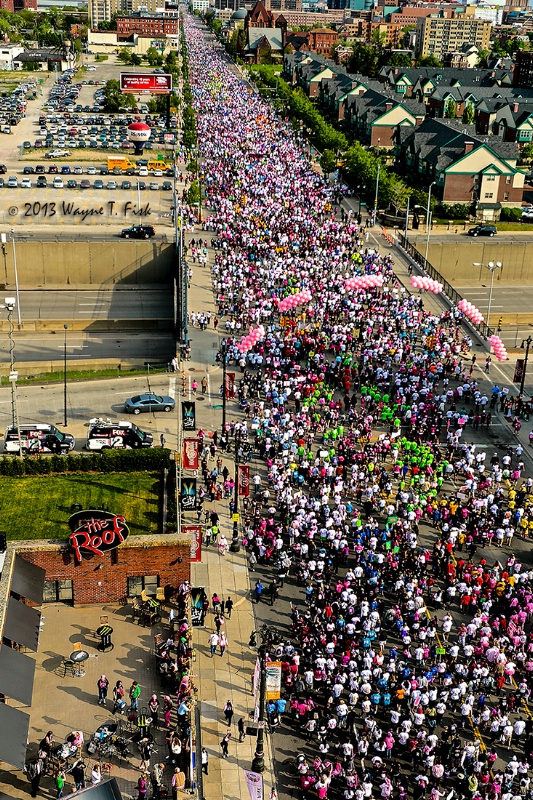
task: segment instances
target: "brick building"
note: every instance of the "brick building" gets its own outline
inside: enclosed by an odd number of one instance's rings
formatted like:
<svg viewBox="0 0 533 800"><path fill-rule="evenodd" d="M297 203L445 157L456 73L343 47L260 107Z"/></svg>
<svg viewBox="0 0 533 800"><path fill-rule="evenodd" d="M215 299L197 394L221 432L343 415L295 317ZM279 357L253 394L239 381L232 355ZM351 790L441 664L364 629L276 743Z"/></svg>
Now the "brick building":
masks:
<svg viewBox="0 0 533 800"><path fill-rule="evenodd" d="M187 535L167 534L165 535L131 536L117 548L100 556L87 554L79 564L68 541L51 541L47 540L15 543L18 552L25 560L46 569L45 602L63 601L76 605L108 603L139 595L142 589L155 594L157 588L162 587L168 594L182 582L190 579L190 540Z"/></svg>
<svg viewBox="0 0 533 800"><path fill-rule="evenodd" d="M129 15L117 16L116 20L117 30L117 34L133 34L159 36L174 35L179 32L179 19L176 17L170 17L154 13L137 12Z"/></svg>

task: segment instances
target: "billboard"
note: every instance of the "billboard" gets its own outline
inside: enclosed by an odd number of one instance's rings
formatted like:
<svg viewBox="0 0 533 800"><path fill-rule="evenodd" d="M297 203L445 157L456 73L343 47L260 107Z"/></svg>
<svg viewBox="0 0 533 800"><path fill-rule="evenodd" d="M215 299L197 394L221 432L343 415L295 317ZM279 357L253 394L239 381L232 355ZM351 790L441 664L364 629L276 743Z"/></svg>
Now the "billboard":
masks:
<svg viewBox="0 0 533 800"><path fill-rule="evenodd" d="M172 76L168 74L134 73L120 73L120 88L122 93L134 93L136 94L146 92L154 94L170 94L172 91Z"/></svg>

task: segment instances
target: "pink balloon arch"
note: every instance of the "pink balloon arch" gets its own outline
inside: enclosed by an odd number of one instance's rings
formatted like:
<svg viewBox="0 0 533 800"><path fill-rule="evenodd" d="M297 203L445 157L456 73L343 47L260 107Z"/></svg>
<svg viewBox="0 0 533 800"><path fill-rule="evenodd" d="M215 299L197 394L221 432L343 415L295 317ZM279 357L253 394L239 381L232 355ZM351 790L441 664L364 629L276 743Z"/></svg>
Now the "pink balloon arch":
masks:
<svg viewBox="0 0 533 800"><path fill-rule="evenodd" d="M250 329L248 335L243 338L237 346L239 351L243 353L249 352L255 345L258 342L265 337L265 329L263 325L259 325L257 329Z"/></svg>
<svg viewBox="0 0 533 800"><path fill-rule="evenodd" d="M508 355L505 347L500 337L495 334L493 334L488 340L494 352L498 361L504 361L508 359Z"/></svg>
<svg viewBox="0 0 533 800"><path fill-rule="evenodd" d="M463 298L457 305L460 310L470 319L476 324L480 324L484 318L481 312L473 304Z"/></svg>
<svg viewBox="0 0 533 800"><path fill-rule="evenodd" d="M278 312L283 313L312 300L312 293L308 290L302 290L302 291L289 295L278 302Z"/></svg>
<svg viewBox="0 0 533 800"><path fill-rule="evenodd" d="M426 290L435 294L439 294L443 289L443 284L435 280L428 277L420 276L412 276L410 282L411 286L417 288Z"/></svg>
<svg viewBox="0 0 533 800"><path fill-rule="evenodd" d="M347 290L354 290L365 289L383 286L384 281L382 275L364 275L346 279L344 285Z"/></svg>

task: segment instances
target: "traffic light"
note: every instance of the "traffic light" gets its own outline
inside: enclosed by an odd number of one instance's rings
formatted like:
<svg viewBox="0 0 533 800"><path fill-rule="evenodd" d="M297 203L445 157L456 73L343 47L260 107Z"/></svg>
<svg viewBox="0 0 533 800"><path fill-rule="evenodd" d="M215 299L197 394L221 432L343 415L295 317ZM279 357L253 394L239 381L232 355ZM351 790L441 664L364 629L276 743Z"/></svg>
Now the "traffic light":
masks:
<svg viewBox="0 0 533 800"><path fill-rule="evenodd" d="M500 317L498 321L498 331L501 331L502 327L502 323L503 319L500 315Z"/></svg>

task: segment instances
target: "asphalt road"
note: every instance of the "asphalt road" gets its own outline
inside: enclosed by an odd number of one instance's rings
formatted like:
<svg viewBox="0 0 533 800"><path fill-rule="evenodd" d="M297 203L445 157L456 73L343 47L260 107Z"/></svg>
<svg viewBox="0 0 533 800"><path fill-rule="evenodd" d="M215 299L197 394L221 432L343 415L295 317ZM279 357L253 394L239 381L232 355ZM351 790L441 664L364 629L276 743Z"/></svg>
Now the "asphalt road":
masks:
<svg viewBox="0 0 533 800"><path fill-rule="evenodd" d="M116 359L117 364L124 360L142 359L157 362L169 361L175 354L175 344L172 332L123 332L75 331L67 334L67 358L70 365L77 360L87 360ZM62 330L59 335L53 332L44 332L25 335L15 334L15 358L17 363L30 362L55 362L62 365L64 349ZM7 376L9 359L9 344L7 334L3 334L0 340L0 360L4 365L3 375Z"/></svg>
<svg viewBox="0 0 533 800"><path fill-rule="evenodd" d="M453 243L465 241L480 243L486 242L491 244L502 243L513 243L517 241L529 242L533 240L533 232L509 231L502 231L493 237L470 237L467 232L453 233L448 233L432 232L430 238L430 242L439 243ZM418 249L425 250L426 238L426 234L417 235L410 230L408 238L411 243L418 245Z"/></svg>
<svg viewBox="0 0 533 800"><path fill-rule="evenodd" d="M145 287L128 289L115 289L97 288L89 290L20 290L20 304L22 319L37 320L60 320L67 323L72 320L170 319L173 317L173 299L168 287L154 288Z"/></svg>
<svg viewBox="0 0 533 800"><path fill-rule="evenodd" d="M67 386L67 426L64 426L63 384L31 385L18 385L17 390L17 407L20 423L42 423L53 424L72 434L77 440L76 450L81 450L86 437L88 421L94 417L104 417L115 421L126 419L132 421L142 429L151 432L158 443L161 432L165 436L167 447L177 448L177 412L144 413L136 416L123 414L123 404L127 398L149 389L165 396L176 397L176 375L170 374L151 375L147 372L146 376L117 378L86 382L70 382ZM6 428L11 422L11 388L6 385L7 381L3 378L0 383L0 434L2 438ZM0 441L0 451L3 452L3 441Z"/></svg>

